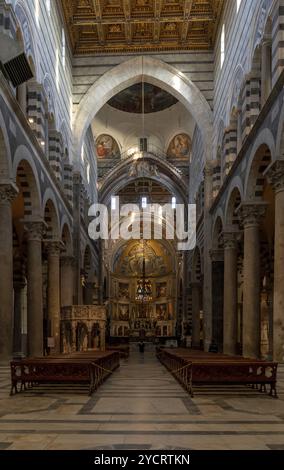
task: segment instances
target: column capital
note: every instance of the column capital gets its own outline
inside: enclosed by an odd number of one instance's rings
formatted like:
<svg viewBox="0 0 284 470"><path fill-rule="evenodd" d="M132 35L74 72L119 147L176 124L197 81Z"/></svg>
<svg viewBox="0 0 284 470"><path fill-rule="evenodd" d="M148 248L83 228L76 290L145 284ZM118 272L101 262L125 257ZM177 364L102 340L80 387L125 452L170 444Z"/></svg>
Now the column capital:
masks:
<svg viewBox="0 0 284 470"><path fill-rule="evenodd" d="M191 283L190 281L189 287L192 288L201 288L201 282L199 281L192 281Z"/></svg>
<svg viewBox="0 0 284 470"><path fill-rule="evenodd" d="M204 175L206 179L206 177L208 178L212 177L214 172L214 161L210 161L212 162L206 162L205 166L204 167Z"/></svg>
<svg viewBox="0 0 284 470"><path fill-rule="evenodd" d="M73 256L63 255L60 259L61 266L67 266L74 267L75 265L75 257Z"/></svg>
<svg viewBox="0 0 284 470"><path fill-rule="evenodd" d="M25 221L24 224L25 229L27 233L27 237L28 241L42 241L46 227L46 223L42 220L38 220L40 221Z"/></svg>
<svg viewBox="0 0 284 470"><path fill-rule="evenodd" d="M224 259L224 253L223 249L219 248L217 249L211 249L209 253L210 253L210 255L212 262L223 261Z"/></svg>
<svg viewBox="0 0 284 470"><path fill-rule="evenodd" d="M10 204L17 196L19 192L18 188L17 188L16 184L15 184L11 182L0 182L0 204Z"/></svg>
<svg viewBox="0 0 284 470"><path fill-rule="evenodd" d="M239 231L228 228L224 228L226 229L222 232L222 236L224 245L224 249L237 249L237 247L238 237L240 233Z"/></svg>
<svg viewBox="0 0 284 470"><path fill-rule="evenodd" d="M53 256L60 256L60 252L63 245L61 241L57 240L52 240L50 241L45 241L45 244L47 249L48 255Z"/></svg>
<svg viewBox="0 0 284 470"><path fill-rule="evenodd" d="M248 227L259 226L261 220L265 215L268 204L262 201L251 201L247 202L243 202L238 208L238 212L242 225L246 228Z"/></svg>
<svg viewBox="0 0 284 470"><path fill-rule="evenodd" d="M284 190L284 160L277 160L272 163L269 166L264 173L268 180L271 185L276 193Z"/></svg>

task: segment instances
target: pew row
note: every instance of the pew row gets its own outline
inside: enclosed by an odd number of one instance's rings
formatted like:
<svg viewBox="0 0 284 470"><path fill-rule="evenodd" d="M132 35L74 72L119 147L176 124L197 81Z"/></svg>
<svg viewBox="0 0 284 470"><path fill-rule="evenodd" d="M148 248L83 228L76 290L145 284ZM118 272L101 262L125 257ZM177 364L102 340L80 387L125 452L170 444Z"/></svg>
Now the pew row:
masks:
<svg viewBox="0 0 284 470"><path fill-rule="evenodd" d="M118 351L120 355L121 358L128 358L130 353L130 349L129 345L110 345L106 347L107 351Z"/></svg>
<svg viewBox="0 0 284 470"><path fill-rule="evenodd" d="M266 392L266 385L270 386L270 396L277 398L277 391L276 387L277 381L277 363L273 362L236 357L227 356L210 353L193 352L186 350L181 351L177 350L170 350L159 348L157 351L157 356L160 361L172 374L188 392L193 398L194 394L194 386L227 385L246 385L256 387L262 392Z"/></svg>
<svg viewBox="0 0 284 470"><path fill-rule="evenodd" d="M20 385L20 391L26 390L36 385L57 383L70 384L88 384L89 388L89 395L92 395L98 388L113 372L119 365L119 352L109 351L111 352L97 352L77 353L65 355L29 358L18 361L13 361L10 363L11 369L11 396L19 392L18 385Z"/></svg>

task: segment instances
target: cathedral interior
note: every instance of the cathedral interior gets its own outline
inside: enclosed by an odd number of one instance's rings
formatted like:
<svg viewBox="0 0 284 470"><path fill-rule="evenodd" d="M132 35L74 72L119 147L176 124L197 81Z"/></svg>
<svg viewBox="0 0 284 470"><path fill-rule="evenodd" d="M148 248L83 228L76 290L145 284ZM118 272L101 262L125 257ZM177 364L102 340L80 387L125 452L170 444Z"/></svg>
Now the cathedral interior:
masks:
<svg viewBox="0 0 284 470"><path fill-rule="evenodd" d="M0 0L0 450L131 449L284 450L284 7L284 0ZM138 227L135 237L111 237L112 228L106 223L104 238L91 237L90 230L95 214L91 208L99 204L110 213L127 206L131 222ZM195 245L191 250L180 250L177 236L168 237L164 208L167 204L177 216L178 207L196 207ZM154 217L161 236L146 235L133 207L144 208L161 205ZM89 397L81 383L68 385L68 372L77 381L76 369L84 362L89 367L95 360L95 386L91 380ZM31 362L45 364L53 380L23 378ZM56 365L66 362L65 383L56 384ZM231 367L220 389L217 361ZM194 383L197 366L206 363L207 368ZM17 389L17 374L21 376L21 390ZM109 374L97 377L98 369ZM264 392L269 384L272 397ZM13 377L10 397L10 371Z"/></svg>

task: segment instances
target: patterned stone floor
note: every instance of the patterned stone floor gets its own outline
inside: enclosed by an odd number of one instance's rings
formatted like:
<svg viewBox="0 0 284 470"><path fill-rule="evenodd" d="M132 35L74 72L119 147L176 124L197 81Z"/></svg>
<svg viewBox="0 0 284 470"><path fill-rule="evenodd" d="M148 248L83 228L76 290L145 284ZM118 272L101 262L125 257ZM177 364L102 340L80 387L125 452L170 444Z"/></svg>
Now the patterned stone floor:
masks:
<svg viewBox="0 0 284 470"><path fill-rule="evenodd" d="M0 449L30 450L123 449L188 449L252 449L256 450L271 449L284 449L284 364L279 370L278 401L251 389L239 387L198 390L193 400L157 360L153 352L147 352L143 355L133 352L128 360L122 361L121 367L91 398L87 396L86 389L79 387L50 386L9 397L10 381L8 368L0 368Z"/></svg>

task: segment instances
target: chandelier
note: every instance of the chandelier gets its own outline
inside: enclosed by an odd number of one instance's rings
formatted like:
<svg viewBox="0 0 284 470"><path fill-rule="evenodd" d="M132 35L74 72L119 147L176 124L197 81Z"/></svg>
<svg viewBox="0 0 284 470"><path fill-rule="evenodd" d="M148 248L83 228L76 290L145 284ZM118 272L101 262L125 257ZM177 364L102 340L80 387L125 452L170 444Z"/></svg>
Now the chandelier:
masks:
<svg viewBox="0 0 284 470"><path fill-rule="evenodd" d="M148 302L152 300L152 284L150 280L146 278L146 273L145 252L145 242L143 239L143 259L142 278L137 281L136 300L143 303Z"/></svg>
<svg viewBox="0 0 284 470"><path fill-rule="evenodd" d="M140 240L143 245L143 251L142 278L137 281L136 300L143 304L152 300L152 284L150 280L146 278L146 274L145 251L145 240ZM145 94L144 71L144 67L143 56L142 58L142 134L143 148L139 150L141 150L141 155L144 162L145 147L144 145L145 137ZM145 210L144 204L147 208L147 198L144 196L142 196L142 206ZM144 181L144 173L143 175L143 183ZM144 189L144 183L143 186Z"/></svg>

